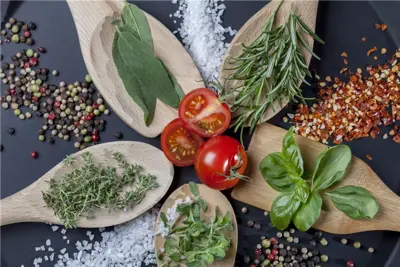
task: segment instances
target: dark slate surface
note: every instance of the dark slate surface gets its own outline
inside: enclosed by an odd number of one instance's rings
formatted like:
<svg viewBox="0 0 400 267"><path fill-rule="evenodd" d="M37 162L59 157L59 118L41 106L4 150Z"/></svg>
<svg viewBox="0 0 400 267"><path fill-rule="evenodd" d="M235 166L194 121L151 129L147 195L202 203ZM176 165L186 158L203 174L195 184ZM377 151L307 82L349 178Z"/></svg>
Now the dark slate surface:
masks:
<svg viewBox="0 0 400 267"><path fill-rule="evenodd" d="M323 46L317 45L314 50L324 59L320 62L312 62L312 68L317 69L321 76L330 75L335 77L342 66L341 52L346 51L349 55L349 67L353 69L374 62L366 56L366 51L373 46L388 48L388 58L399 45L398 40L400 35L398 11L400 7L399 2L363 2L359 1L341 2L325 2L320 2L318 17L317 32L327 43ZM67 155L75 151L72 142L59 141L54 145L38 142L36 130L41 126L41 120L36 118L28 121L20 121L10 112L1 110L1 142L4 146L4 150L1 154L1 198L6 197L24 188L50 169ZM14 3L15 9L9 11L18 19L37 22L38 30L33 34L38 46L45 46L49 52L40 59L41 65L53 69L58 69L63 80L70 82L84 79L86 71L79 47L77 34L67 4L60 1L27 1ZM73 244L78 240L86 239L86 229L69 230L67 234L72 243L66 246L59 232L53 233L48 225L36 223L23 223L1 227L1 266L8 267L32 266L33 258L45 255L40 252L35 252L34 247L43 245L48 237L52 240L52 246L57 251L67 246L70 253L75 251ZM322 266L345 266L345 260L353 260L358 267L388 266L393 267L400 266L399 237L399 233L378 231L345 236L353 240L359 240L365 247L359 250L340 244L340 236L324 234L330 243L327 247L321 248L322 252L328 254L330 261ZM373 156L373 161L366 161L393 191L400 193L399 167L400 160L400 146L391 141L378 139L365 139L354 141L349 144L354 154L363 159L366 152ZM237 266L246 266L242 262L243 255L254 255L254 248L262 235L271 236L276 232L272 227L268 226L269 220L260 209L250 208L245 216L239 211L243 205L236 201L231 201L236 211L239 226L239 247L237 261ZM258 10L264 5L264 1L230 1L224 3L228 6L224 17L225 25L238 29ZM107 130L101 136L101 142L113 141L115 132L120 131L124 133L124 139L147 142L159 147L159 139L148 139L141 136L122 122L116 115L112 114L107 119ZM164 23L171 31L178 27L169 16L177 7L168 1L136 2L142 8ZM175 183L172 189L191 180L198 181L192 167L176 169ZM23 46L1 45L1 52L7 59ZM293 110L289 107L273 119L271 122L284 128L290 127L279 120L285 113ZM259 221L263 229L258 231L245 227L247 220ZM374 22L389 24L389 31L384 33L374 30ZM302 244L307 244L314 231L298 234ZM1 15L2 21L9 2L1 1ZM31 150L36 150L41 154L36 161L29 156ZM5 132L10 127L16 128L16 134L12 137ZM377 249L376 254L369 254L366 250L370 245ZM305 92L308 96L313 94L315 88L305 88ZM363 44L360 40L364 35L368 41ZM53 266L47 263L40 266ZM381 55L379 62L385 60Z"/></svg>

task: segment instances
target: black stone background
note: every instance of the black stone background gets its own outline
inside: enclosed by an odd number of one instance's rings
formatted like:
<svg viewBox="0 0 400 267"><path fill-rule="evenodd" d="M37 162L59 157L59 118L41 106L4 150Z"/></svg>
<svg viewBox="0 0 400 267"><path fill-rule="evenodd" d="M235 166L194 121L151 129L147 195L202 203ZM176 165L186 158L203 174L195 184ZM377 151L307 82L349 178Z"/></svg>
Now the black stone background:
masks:
<svg viewBox="0 0 400 267"><path fill-rule="evenodd" d="M399 2L323 1L319 3L317 33L326 41L325 45L316 45L315 50L323 60L319 62L313 61L311 68L318 70L321 77L328 75L336 76L343 65L340 55L343 51L347 51L350 68L354 70L367 64L377 63L366 55L366 51L373 46L388 48L387 56L379 56L378 62L384 63L399 45L400 28ZM68 154L75 152L72 141L68 142L58 140L55 145L38 142L37 137L37 130L41 125L41 120L37 118L23 121L16 118L10 110L1 110L1 142L5 148L1 155L1 198L6 197L26 187L49 170ZM84 79L86 70L80 51L75 27L67 4L62 1L25 1L12 3L10 13L18 19L37 22L38 29L32 34L36 42L35 47L44 46L49 52L40 58L40 65L52 69L58 69L61 75L54 80L71 82ZM23 223L1 227L1 267L9 267L32 266L33 258L45 255L41 252L35 252L34 247L43 245L49 237L52 241L52 246L57 251L66 247L71 254L75 251L74 244L77 240L87 239L86 233L87 229L68 230L67 235L71 242L69 246L63 241L59 232L53 233L48 225L37 223ZM324 234L330 244L326 247L321 247L321 251L329 256L329 262L322 266L345 266L345 260L353 260L358 267L388 266L393 267L400 266L399 233L377 231L373 232L346 235L348 239L361 241L363 249L340 245L340 236ZM368 153L373 157L372 161L366 161L390 188L398 194L400 190L400 178L399 174L400 152L399 145L389 140L384 140L380 137L389 130L383 129L382 134L376 140L368 139L357 140L350 143L353 154L365 160L364 154ZM245 204L232 200L239 226L239 244L237 260L237 266L246 266L242 262L243 255L254 255L254 247L260 240L260 235L272 236L277 231L268 225L269 219L263 215L263 211L250 207L246 216L239 211ZM224 17L224 25L238 29L256 12L266 3L262 1L225 1L227 7ZM115 141L114 133L120 131L124 133L124 140L133 140L146 142L159 147L159 138L151 139L142 137L122 122L115 114L111 113L107 118L107 129L101 136L101 142ZM172 31L178 27L168 15L175 12L177 6L168 1L134 1L137 5L154 16L163 23ZM175 182L170 191L189 181L198 181L192 167L176 168ZM22 45L1 45L1 52L7 60L14 53L23 48ZM290 127L280 121L283 115L294 110L290 106L274 118L271 122L284 128ZM249 219L262 223L262 229L258 231L245 227L246 223ZM302 244L307 244L315 232L312 230L307 233L298 233ZM389 24L389 30L383 33L374 29L375 22ZM9 1L1 1L2 13L2 22ZM316 87L305 87L305 94L313 96ZM35 161L29 156L32 150L38 151L40 155ZM16 134L12 137L5 132L10 127L16 128ZM377 249L376 254L369 254L366 250L370 245ZM366 44L359 41L364 35L367 39ZM96 241L101 237L95 228ZM52 266L49 262L40 266Z"/></svg>

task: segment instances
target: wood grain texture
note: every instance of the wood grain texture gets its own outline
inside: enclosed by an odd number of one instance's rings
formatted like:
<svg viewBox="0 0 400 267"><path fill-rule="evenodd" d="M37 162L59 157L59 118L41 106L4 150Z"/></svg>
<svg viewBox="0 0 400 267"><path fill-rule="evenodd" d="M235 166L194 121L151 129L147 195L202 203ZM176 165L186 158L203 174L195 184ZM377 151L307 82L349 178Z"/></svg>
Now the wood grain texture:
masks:
<svg viewBox="0 0 400 267"><path fill-rule="evenodd" d="M113 19L117 18L124 5L123 0L103 0L99 1L87 0L78 1L72 0L67 0L77 29L81 49L84 60L89 73L98 89L107 102L123 121L142 135L148 137L154 137L160 134L167 123L177 117L177 110L168 106L157 100L156 110L154 119L151 125L147 127L144 122L142 111L132 99L126 91L123 83L118 74L112 55L112 45L114 37L115 28L111 23ZM163 61L170 71L174 74L185 93L187 93L196 88L205 87L200 74L192 59L181 44L176 38L166 27L153 17L146 13L151 29L154 45L155 54Z"/></svg>
<svg viewBox="0 0 400 267"><path fill-rule="evenodd" d="M331 201L324 198L324 203L326 210L321 210L321 216L313 227L330 233L343 234L360 232L374 230L383 230L400 231L400 197L390 190L381 180L367 164L358 158L354 156L348 168L344 180L331 188L340 187L346 185L354 185L363 187L369 191L377 200L380 206L380 210L374 219L368 220L354 220L348 217L343 213L335 208ZM265 210L270 210L273 202L278 193L267 184L259 171L259 165L265 156L273 152L281 152L282 142L283 138L287 131L267 123L257 125L248 150L249 161L247 174L253 179L251 183L242 182L232 190L232 197L238 200ZM294 136L299 147L305 163L305 169L311 172L318 155L328 147L328 146L297 135Z"/></svg>
<svg viewBox="0 0 400 267"><path fill-rule="evenodd" d="M233 74L234 70L228 70L234 68L234 65L229 63L231 62L232 58L239 57L242 52L242 45L249 45L260 36L264 28L268 18L272 15L281 0L274 0L270 2L247 21L238 32L231 42L220 70L220 82L225 85L225 89L228 93L233 88L239 87L242 83L241 81L225 80ZM274 27L284 24L287 20L291 10L296 14L300 16L305 23L313 30L315 30L316 19L318 6L318 1L291 0L289 1L284 1L276 15ZM287 100L282 103L282 107L276 100L272 106L268 108L262 117L261 122L267 121L279 112L288 102ZM309 36L302 33L303 38L308 44L311 49L313 48L314 40ZM305 56L307 65L309 65L311 58L311 54L306 49L302 47L302 51ZM235 117L240 110L232 115ZM233 100L227 99L228 103ZM300 85L303 81L298 81Z"/></svg>
<svg viewBox="0 0 400 267"><path fill-rule="evenodd" d="M148 210L161 200L168 190L173 180L174 171L173 166L164 155L162 151L157 148L145 143L129 141L120 141L101 144L87 148L74 154L74 158L77 160L75 166L80 166L82 162L80 155L88 150L93 156L94 162L107 166L115 167L119 171L121 171L112 155L115 152L121 152L127 162L131 164L138 164L144 167L144 172L152 174L156 176L159 187L148 192L142 202L125 212L118 210L112 211L99 209L95 211L95 219L89 219L83 218L77 221L77 226L86 228L99 227L105 227L120 224L136 217ZM1 213L0 220L2 225L4 225L21 222L41 222L57 224L62 224L51 208L47 208L42 196L42 191L47 191L49 187L48 181L52 178L58 179L67 172L71 172L74 168L66 165L61 162L35 182L19 192L0 201Z"/></svg>
<svg viewBox="0 0 400 267"><path fill-rule="evenodd" d="M234 266L237 248L238 236L238 230L235 213L231 205L227 199L220 191L214 190L202 184L198 184L199 192L200 197L205 200L208 204L208 209L206 213L202 214L205 218L214 218L216 209L217 209L224 214L229 211L231 216L231 220L233 225L234 231L230 233L232 240L232 244L226 255L224 259L219 261L215 261L211 266L220 267L230 267ZM185 184L174 191L168 198L163 205L160 211L161 212L167 213L168 208L172 207L177 199L185 199L187 195L193 197L188 184ZM160 236L162 235L157 235L154 241L156 252L163 247L165 239ZM155 225L155 232L159 231L158 230L158 225L160 221L160 216L158 216L157 221ZM161 262L159 260L156 265L161 266Z"/></svg>

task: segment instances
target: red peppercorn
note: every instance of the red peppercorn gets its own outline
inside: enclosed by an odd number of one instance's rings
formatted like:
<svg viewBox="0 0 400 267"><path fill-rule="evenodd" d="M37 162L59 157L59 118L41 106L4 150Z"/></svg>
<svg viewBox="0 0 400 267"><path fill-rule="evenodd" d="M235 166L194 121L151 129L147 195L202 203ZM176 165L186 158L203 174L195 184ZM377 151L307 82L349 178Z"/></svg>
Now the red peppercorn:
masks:
<svg viewBox="0 0 400 267"><path fill-rule="evenodd" d="M95 103L93 103L92 106L95 110L96 109L99 107L99 104Z"/></svg>
<svg viewBox="0 0 400 267"><path fill-rule="evenodd" d="M250 267L256 267L256 265L255 264L251 264Z"/></svg>
<svg viewBox="0 0 400 267"><path fill-rule="evenodd" d="M25 38L26 36L27 38L31 36L31 33L29 31L25 31L24 34Z"/></svg>
<svg viewBox="0 0 400 267"><path fill-rule="evenodd" d="M58 108L61 106L61 102L59 101L55 101L54 105Z"/></svg>
<svg viewBox="0 0 400 267"><path fill-rule="evenodd" d="M32 101L34 102L38 102L38 98L34 96L32 96Z"/></svg>
<svg viewBox="0 0 400 267"><path fill-rule="evenodd" d="M38 156L38 152L34 151L32 151L30 155L31 155L32 158L37 158Z"/></svg>
<svg viewBox="0 0 400 267"><path fill-rule="evenodd" d="M44 87L40 87L40 89L39 89L41 94L45 94L46 90Z"/></svg>
<svg viewBox="0 0 400 267"><path fill-rule="evenodd" d="M258 256L262 255L262 250L260 249L256 249L255 251L255 255Z"/></svg>
<svg viewBox="0 0 400 267"><path fill-rule="evenodd" d="M347 261L347 267L354 267L355 266L353 262L351 261Z"/></svg>
<svg viewBox="0 0 400 267"><path fill-rule="evenodd" d="M87 121L90 121L92 119L90 115L89 113L89 115L85 117L86 122Z"/></svg>
<svg viewBox="0 0 400 267"><path fill-rule="evenodd" d="M32 66L36 66L38 63L38 59L34 57L30 57L32 58L29 58L29 64Z"/></svg>
<svg viewBox="0 0 400 267"><path fill-rule="evenodd" d="M274 245L276 245L278 242L276 238L270 238L271 243Z"/></svg>
<svg viewBox="0 0 400 267"><path fill-rule="evenodd" d="M47 50L43 47L39 47L38 50L40 53L45 53L46 51Z"/></svg>
<svg viewBox="0 0 400 267"><path fill-rule="evenodd" d="M94 129L92 132L92 135L98 135L99 132L98 129Z"/></svg>
<svg viewBox="0 0 400 267"><path fill-rule="evenodd" d="M25 62L24 65L24 69L32 67L31 66L29 62Z"/></svg>
<svg viewBox="0 0 400 267"><path fill-rule="evenodd" d="M48 117L49 120L54 120L56 116L54 113L50 113Z"/></svg>
<svg viewBox="0 0 400 267"><path fill-rule="evenodd" d="M98 141L99 140L99 136L97 135L92 135L91 139L92 137L92 141Z"/></svg>
<svg viewBox="0 0 400 267"><path fill-rule="evenodd" d="M77 121L75 121L74 124L75 127L78 127L79 126L79 122Z"/></svg>
<svg viewBox="0 0 400 267"><path fill-rule="evenodd" d="M278 249L273 249L272 252L273 255L277 255L278 253Z"/></svg>
<svg viewBox="0 0 400 267"><path fill-rule="evenodd" d="M91 120L92 119L95 117L94 113L90 113L89 115Z"/></svg>
<svg viewBox="0 0 400 267"><path fill-rule="evenodd" d="M10 89L10 93L11 95L15 95L16 93L15 89Z"/></svg>
<svg viewBox="0 0 400 267"><path fill-rule="evenodd" d="M274 256L271 252L271 254L268 254L267 259L268 257L268 260L272 261L270 262L274 261L275 257L275 254Z"/></svg>

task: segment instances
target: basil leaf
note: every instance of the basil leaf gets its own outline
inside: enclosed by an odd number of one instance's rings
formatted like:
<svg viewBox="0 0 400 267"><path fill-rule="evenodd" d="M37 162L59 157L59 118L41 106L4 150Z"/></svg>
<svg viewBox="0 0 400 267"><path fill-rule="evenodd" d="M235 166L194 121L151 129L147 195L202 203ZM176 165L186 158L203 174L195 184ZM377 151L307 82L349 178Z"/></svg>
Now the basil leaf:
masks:
<svg viewBox="0 0 400 267"><path fill-rule="evenodd" d="M374 218L379 209L379 206L375 198L365 189L361 187L353 186L345 186L325 193L332 201L336 208L337 208L343 212L348 216L353 219L361 219Z"/></svg>
<svg viewBox="0 0 400 267"><path fill-rule="evenodd" d="M198 196L199 192L198 194L198 188L197 184L193 182L189 182L189 187L191 192L194 196Z"/></svg>
<svg viewBox="0 0 400 267"><path fill-rule="evenodd" d="M282 149L282 157L286 164L285 165L286 168L288 173L292 175L302 176L304 171L304 165L302 157L298 146L297 145L293 136L293 127L291 127L288 132L285 136L283 140Z"/></svg>
<svg viewBox="0 0 400 267"><path fill-rule="evenodd" d="M342 180L345 174L346 169L351 160L352 156L351 151L349 147L345 145L336 145L338 146L331 147L321 153L317 159L313 173L312 178L312 190L319 190L326 189L337 182Z"/></svg>
<svg viewBox="0 0 400 267"><path fill-rule="evenodd" d="M287 191L293 188L293 183L290 179L287 173L284 162L282 158L282 153L278 152L270 154L263 159L259 166L259 170L267 183L275 190L281 192Z"/></svg>
<svg viewBox="0 0 400 267"><path fill-rule="evenodd" d="M140 107L143 112L144 120L147 127L153 122L156 105L156 97L152 96L147 92L142 92L141 87L139 81L133 73L134 73L125 63L123 58L120 53L119 49L117 45L120 33L116 32L114 38L112 50L113 58L115 64L119 75L124 84L126 90L136 104Z"/></svg>
<svg viewBox="0 0 400 267"><path fill-rule="evenodd" d="M311 227L316 221L319 218L321 210L322 204L322 199L320 195L316 192L312 192L309 196L307 202L300 205L300 207L293 217L293 221L297 229L301 231L306 231L311 228Z"/></svg>
<svg viewBox="0 0 400 267"><path fill-rule="evenodd" d="M150 27L147 19L143 11L136 6L136 5L125 2L125 4L121 14L122 19L124 23L135 31L140 40L148 46L153 50L153 41Z"/></svg>
<svg viewBox="0 0 400 267"><path fill-rule="evenodd" d="M305 203L307 201L309 194L309 187L306 181L302 179L299 177L295 182L294 190L295 194L295 198L296 197L303 203Z"/></svg>
<svg viewBox="0 0 400 267"><path fill-rule="evenodd" d="M154 54L152 50L142 42L130 31L124 31L121 32L120 36L117 40L117 44L119 49L120 55L124 60L125 64L131 69L138 79L142 88L142 92L147 91L152 95L156 97L164 103L172 107L177 108L179 105L179 99L177 94L170 92L175 92L169 76L158 58Z"/></svg>
<svg viewBox="0 0 400 267"><path fill-rule="evenodd" d="M271 209L270 216L271 221L275 227L281 230L285 229L289 224L294 214L300 206L300 201L295 197L294 192L286 192L278 196L274 201Z"/></svg>
<svg viewBox="0 0 400 267"><path fill-rule="evenodd" d="M162 60L160 58L159 60L163 66L167 73L170 79L171 83L172 83L177 95L178 95L179 101L181 101L185 95L185 94L176 78L169 70Z"/></svg>

